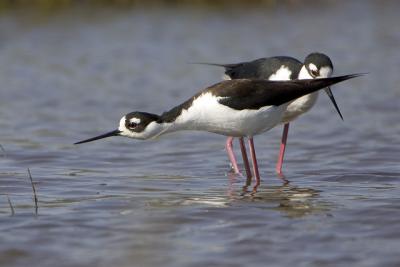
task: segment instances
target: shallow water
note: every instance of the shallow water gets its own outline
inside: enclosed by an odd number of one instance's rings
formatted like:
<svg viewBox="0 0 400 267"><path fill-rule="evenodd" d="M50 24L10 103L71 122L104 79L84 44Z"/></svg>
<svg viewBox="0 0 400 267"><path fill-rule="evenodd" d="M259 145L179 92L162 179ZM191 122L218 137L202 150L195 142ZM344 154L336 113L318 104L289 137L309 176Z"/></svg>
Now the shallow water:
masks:
<svg viewBox="0 0 400 267"><path fill-rule="evenodd" d="M0 143L4 149L0 153L0 266L9 266L351 266L399 266L400 228L399 100L400 38L399 2L360 1L332 2L308 7L293 5L266 9L144 8L129 10L70 10L51 16L40 16L22 12L3 13L0 17L0 82ZM123 114L136 109L159 113L183 101L199 89L218 81L222 73L218 68L186 64L193 61L233 62L275 55L291 55L301 59L314 50L326 52L333 60L336 74L370 72L367 76L344 83L332 88L345 119L342 123L325 94L321 96L313 110L292 124L284 169L286 182L274 174L281 127L256 138L262 184L254 194L243 177L230 174L224 147L224 137L203 133L179 133L154 141L145 142L116 138L73 147L74 142L114 129ZM40 206L36 217L27 167L32 171ZM7 194L15 210L12 217Z"/></svg>

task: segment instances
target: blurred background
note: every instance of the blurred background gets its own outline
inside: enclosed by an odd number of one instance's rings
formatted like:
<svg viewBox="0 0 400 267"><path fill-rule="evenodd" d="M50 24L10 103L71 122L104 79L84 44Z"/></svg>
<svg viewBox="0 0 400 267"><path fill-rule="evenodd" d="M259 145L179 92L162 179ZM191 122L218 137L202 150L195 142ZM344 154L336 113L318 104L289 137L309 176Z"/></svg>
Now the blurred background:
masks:
<svg viewBox="0 0 400 267"><path fill-rule="evenodd" d="M272 266L399 266L400 225L399 141L400 129L400 59L399 2L394 0L317 1L299 0L275 1L270 0L248 1L145 1L1 0L0 8L0 266L244 266L265 266L266 262ZM155 141L137 141L124 138L114 138L74 147L74 142L115 129L123 114L136 110L160 113L182 102L199 90L221 80L223 70L217 67L188 64L192 62L232 63L279 55L293 56L302 61L310 53L316 51L326 53L333 62L336 75L365 72L369 75L333 87L333 92L344 117L342 122L326 95L322 93L314 108L291 125L284 169L287 184L274 173L282 128L278 127L255 138L263 183L255 194L245 187L245 178L231 174L224 148L224 137L206 133L177 133ZM38 209L36 214L28 167L37 191Z"/></svg>

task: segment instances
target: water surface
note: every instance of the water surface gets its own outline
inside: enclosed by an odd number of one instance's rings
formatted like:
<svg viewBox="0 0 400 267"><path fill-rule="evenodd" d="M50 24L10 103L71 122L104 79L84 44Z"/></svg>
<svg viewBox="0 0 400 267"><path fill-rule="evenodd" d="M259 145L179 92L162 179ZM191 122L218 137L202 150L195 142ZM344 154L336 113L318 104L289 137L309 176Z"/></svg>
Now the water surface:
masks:
<svg viewBox="0 0 400 267"><path fill-rule="evenodd" d="M307 7L300 5L265 8L143 8L124 10L70 10L49 16L40 16L23 11L3 13L0 17L0 130L0 143L4 149L0 151L0 266L187 266L279 266L399 266L400 228L399 136L400 58L399 4L395 1L367 1L331 2ZM195 61L228 63L276 55L291 55L302 59L313 50L327 53L333 60L336 74L370 72L367 76L333 87L334 93L345 119L341 121L327 97L321 94L314 109L291 125L284 172L287 182L273 174L282 128L277 128L256 138L262 184L254 194L251 186L245 188L245 177L231 175L224 149L224 137L205 133L179 133L154 141L146 142L115 138L74 147L74 142L114 129L122 115L133 110L160 113L187 99L199 89L219 81L222 71L217 68L186 64ZM40 206L36 217L27 167L32 171ZM12 217L7 194L16 213Z"/></svg>

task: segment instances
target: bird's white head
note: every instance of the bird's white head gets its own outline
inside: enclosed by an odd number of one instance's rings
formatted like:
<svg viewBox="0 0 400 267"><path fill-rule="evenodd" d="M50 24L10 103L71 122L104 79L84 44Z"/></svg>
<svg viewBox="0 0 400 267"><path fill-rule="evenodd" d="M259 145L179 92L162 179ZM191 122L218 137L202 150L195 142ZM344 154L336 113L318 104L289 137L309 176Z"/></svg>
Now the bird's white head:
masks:
<svg viewBox="0 0 400 267"><path fill-rule="evenodd" d="M135 111L127 114L121 118L118 129L105 134L101 135L88 139L75 143L76 144L80 144L89 142L108 137L115 136L122 136L142 140L154 138L164 133L168 129L168 125L160 121L160 116L155 114L140 112Z"/></svg>
<svg viewBox="0 0 400 267"><path fill-rule="evenodd" d="M118 129L121 133L119 135L135 139L139 139L144 140L153 138L159 135L165 130L165 126L160 120L160 116L151 113L139 112L135 111L127 114L121 118Z"/></svg>
<svg viewBox="0 0 400 267"><path fill-rule="evenodd" d="M333 66L332 62L328 56L322 53L315 52L310 54L305 58L303 66L299 74L299 79L310 79L327 78L331 76L333 72ZM327 93L335 108L342 120L343 120L343 117L338 106L329 86L323 90Z"/></svg>

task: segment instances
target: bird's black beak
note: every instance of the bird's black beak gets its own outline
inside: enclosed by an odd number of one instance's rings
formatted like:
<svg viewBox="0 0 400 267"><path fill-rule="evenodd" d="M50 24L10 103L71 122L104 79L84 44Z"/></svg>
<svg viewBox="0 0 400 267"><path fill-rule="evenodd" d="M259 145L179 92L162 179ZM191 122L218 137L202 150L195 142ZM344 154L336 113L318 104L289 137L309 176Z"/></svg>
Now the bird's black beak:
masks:
<svg viewBox="0 0 400 267"><path fill-rule="evenodd" d="M101 139L113 136L119 136L121 132L121 131L117 129L117 130L112 131L105 134L100 135L95 137L78 142L74 143L74 145L85 143L93 141L100 139Z"/></svg>
<svg viewBox="0 0 400 267"><path fill-rule="evenodd" d="M328 87L324 89L327 94L332 102L335 108L342 120L343 120L343 117L337 104L333 95L332 91L331 91L330 87Z"/></svg>

